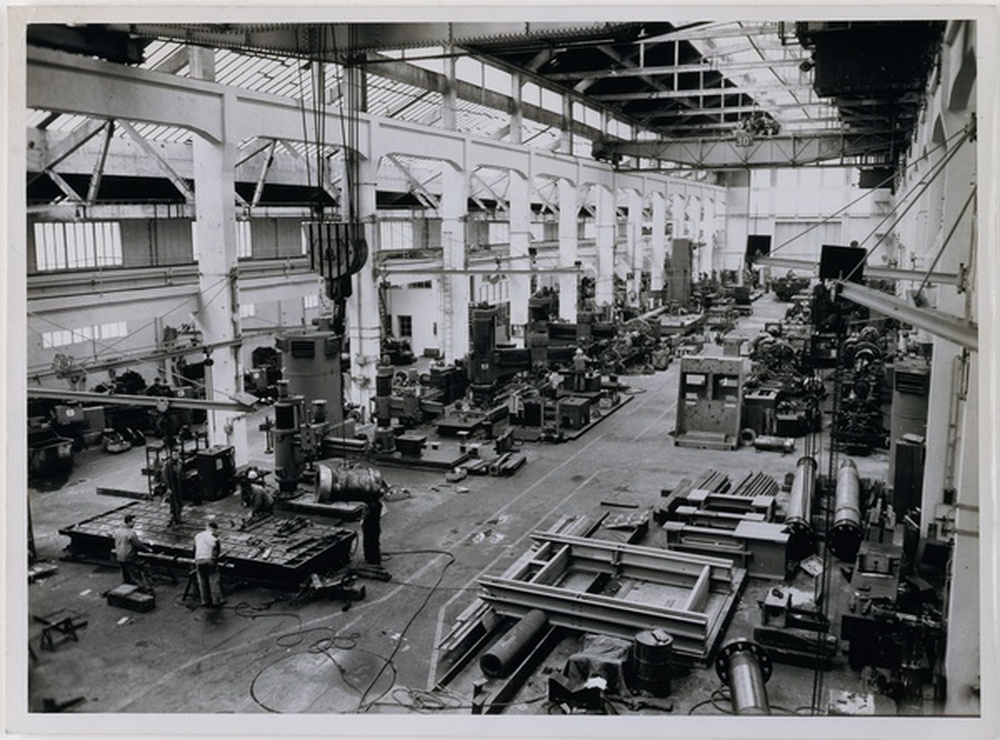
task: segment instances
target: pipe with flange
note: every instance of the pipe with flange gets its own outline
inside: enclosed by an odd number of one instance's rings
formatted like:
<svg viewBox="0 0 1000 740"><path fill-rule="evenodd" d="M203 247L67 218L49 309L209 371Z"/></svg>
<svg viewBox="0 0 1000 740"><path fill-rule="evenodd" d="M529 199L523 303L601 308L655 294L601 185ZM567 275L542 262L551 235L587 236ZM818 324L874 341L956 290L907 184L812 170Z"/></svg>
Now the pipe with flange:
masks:
<svg viewBox="0 0 1000 740"><path fill-rule="evenodd" d="M502 677L507 675L514 669L536 643L543 637L548 626L548 619L543 611L535 609L527 613L484 653L480 660L480 666L484 674L493 677Z"/></svg>
<svg viewBox="0 0 1000 740"><path fill-rule="evenodd" d="M772 673L772 663L766 650L760 645L750 640L738 639L729 643L722 648L716 660L716 671L721 681L729 687L734 715L770 715L771 711L765 686Z"/></svg>
<svg viewBox="0 0 1000 740"><path fill-rule="evenodd" d="M856 558L863 536L863 531L860 498L860 481L857 467L851 459L844 459L839 467L836 484L833 525L828 536L829 546L832 552L839 560L852 561Z"/></svg>
<svg viewBox="0 0 1000 740"><path fill-rule="evenodd" d="M794 475L788 502L786 506L785 524L789 532L789 554L794 559L801 559L811 554L815 546L815 534L811 525L812 506L816 483L817 463L813 457L805 456L799 459Z"/></svg>

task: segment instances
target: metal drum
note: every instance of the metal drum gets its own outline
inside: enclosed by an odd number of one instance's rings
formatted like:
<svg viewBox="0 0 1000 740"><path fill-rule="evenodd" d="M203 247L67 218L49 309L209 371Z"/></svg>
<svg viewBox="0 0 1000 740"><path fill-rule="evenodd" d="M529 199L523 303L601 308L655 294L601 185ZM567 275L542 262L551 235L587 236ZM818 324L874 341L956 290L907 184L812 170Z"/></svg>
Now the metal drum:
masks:
<svg viewBox="0 0 1000 740"><path fill-rule="evenodd" d="M830 550L839 560L852 561L856 558L863 536L862 518L860 504L860 483L858 471L853 461L845 458L839 467L836 484L833 524L828 537Z"/></svg>
<svg viewBox="0 0 1000 740"><path fill-rule="evenodd" d="M785 520L790 535L789 542L790 555L794 559L801 559L811 554L815 546L815 537L811 521L813 499L815 491L817 463L814 458L806 456L799 459L794 475L786 511Z"/></svg>
<svg viewBox="0 0 1000 740"><path fill-rule="evenodd" d="M317 468L315 495L317 503L326 503L336 501L348 501L371 502L378 500L384 491L383 479L379 471L367 468L349 468L343 467L333 468L327 465L319 464Z"/></svg>
<svg viewBox="0 0 1000 740"><path fill-rule="evenodd" d="M660 629L640 631L633 640L631 660L632 688L642 690L658 697L669 696L671 688L671 667L674 641L671 635Z"/></svg>

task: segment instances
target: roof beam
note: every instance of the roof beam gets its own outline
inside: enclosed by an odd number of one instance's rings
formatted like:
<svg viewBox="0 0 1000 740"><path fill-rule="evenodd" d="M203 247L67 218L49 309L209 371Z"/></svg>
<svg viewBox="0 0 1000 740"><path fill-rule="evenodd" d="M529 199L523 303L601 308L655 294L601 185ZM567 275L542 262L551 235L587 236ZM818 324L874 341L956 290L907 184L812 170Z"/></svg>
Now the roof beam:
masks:
<svg viewBox="0 0 1000 740"><path fill-rule="evenodd" d="M720 23L708 23L702 26L675 31L646 38L637 39L635 43L648 44L700 40L712 40L720 38L727 38L763 35L778 35L778 22L749 23L732 26L729 21Z"/></svg>
<svg viewBox="0 0 1000 740"><path fill-rule="evenodd" d="M752 167L777 167L800 166L830 160L843 160L872 155L881 156L886 149L889 138L872 134L857 134L832 133L824 135L783 134L769 137L730 137L662 140L652 141L600 141L593 144L593 156L598 159L607 159L619 156L628 156L681 163L701 169L726 169Z"/></svg>
<svg viewBox="0 0 1000 740"><path fill-rule="evenodd" d="M582 79L599 79L637 77L646 75L657 76L674 76L687 73L716 72L721 74L747 72L776 67L798 67L807 57L775 60L744 62L707 62L660 66L641 66L633 68L614 68L545 74L546 78L557 81L568 81Z"/></svg>
<svg viewBox="0 0 1000 740"><path fill-rule="evenodd" d="M630 101L676 99L684 99L700 97L717 97L731 95L738 95L755 96L765 93L788 92L789 86L780 86L762 87L702 87L683 90L663 90L640 92L630 92L599 94L590 96L593 100L602 101ZM758 108L766 108L767 104L761 104Z"/></svg>
<svg viewBox="0 0 1000 740"><path fill-rule="evenodd" d="M105 131L105 135L91 176L86 201L87 205L92 205L96 202L112 137L114 126L114 121L109 121Z"/></svg>
<svg viewBox="0 0 1000 740"><path fill-rule="evenodd" d="M195 202L194 193L187 183L171 166L152 145L147 142L128 121L119 121L118 124L139 146L146 154L159 164L161 168L189 204Z"/></svg>

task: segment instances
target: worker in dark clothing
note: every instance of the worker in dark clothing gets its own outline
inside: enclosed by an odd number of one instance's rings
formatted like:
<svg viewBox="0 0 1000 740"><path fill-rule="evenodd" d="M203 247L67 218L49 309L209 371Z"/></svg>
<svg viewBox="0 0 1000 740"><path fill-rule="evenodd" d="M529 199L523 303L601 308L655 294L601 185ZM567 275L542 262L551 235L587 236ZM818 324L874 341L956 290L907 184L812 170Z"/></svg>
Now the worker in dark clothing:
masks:
<svg viewBox="0 0 1000 740"><path fill-rule="evenodd" d="M202 605L210 607L222 606L225 602L222 596L218 565L221 549L221 545L218 535L218 526L214 518L209 518L204 529L195 536L194 545L194 555L198 586Z"/></svg>
<svg viewBox="0 0 1000 740"><path fill-rule="evenodd" d="M171 512L170 525L181 525L183 502L183 464L180 457L180 453L177 448L173 448L170 453L170 457L165 461L161 473L161 478L166 490Z"/></svg>
<svg viewBox="0 0 1000 740"><path fill-rule="evenodd" d="M261 476L256 470L250 470L241 486L241 498L243 505L251 508L252 516L262 516L273 512L275 498L263 483Z"/></svg>
<svg viewBox="0 0 1000 740"><path fill-rule="evenodd" d="M145 581L138 559L138 552L143 551L150 551L151 548L140 540L133 527L135 518L132 514L126 514L121 527L114 534L115 548L115 557L121 568L123 583L127 584L140 585Z"/></svg>
<svg viewBox="0 0 1000 740"><path fill-rule="evenodd" d="M382 504L380 499L376 499L367 503L362 523L362 531L363 547L365 562L369 565L380 566L382 561L380 544Z"/></svg>

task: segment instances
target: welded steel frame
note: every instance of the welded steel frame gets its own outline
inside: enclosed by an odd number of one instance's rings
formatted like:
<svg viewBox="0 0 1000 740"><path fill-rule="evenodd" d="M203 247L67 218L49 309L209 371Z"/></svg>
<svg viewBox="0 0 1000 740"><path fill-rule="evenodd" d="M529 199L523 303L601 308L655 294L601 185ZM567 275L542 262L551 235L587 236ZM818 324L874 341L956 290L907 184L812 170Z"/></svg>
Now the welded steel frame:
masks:
<svg viewBox="0 0 1000 740"><path fill-rule="evenodd" d="M638 631L661 629L674 636L674 648L678 654L697 661L708 660L735 604L746 578L746 571L729 560L546 532L536 532L531 535L540 545L517 561L501 576L485 576L480 579L480 598L490 604L500 615L519 617L534 609L543 609L552 625L631 640ZM617 597L580 591L558 585L571 571L599 573L688 589L689 594L680 608L632 601ZM711 597L721 597L722 601L710 608Z"/></svg>

